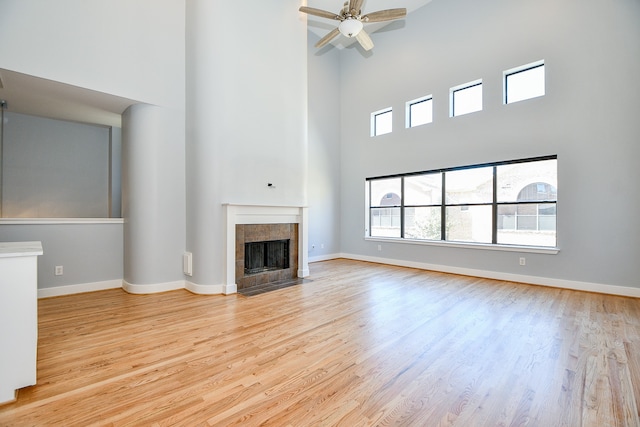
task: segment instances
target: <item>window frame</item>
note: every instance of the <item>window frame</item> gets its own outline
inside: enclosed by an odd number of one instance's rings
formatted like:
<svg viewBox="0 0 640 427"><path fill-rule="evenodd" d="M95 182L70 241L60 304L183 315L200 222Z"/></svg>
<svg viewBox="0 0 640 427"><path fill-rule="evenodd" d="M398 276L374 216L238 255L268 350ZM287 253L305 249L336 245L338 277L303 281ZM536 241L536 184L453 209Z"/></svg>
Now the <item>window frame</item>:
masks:
<svg viewBox="0 0 640 427"><path fill-rule="evenodd" d="M406 102L405 113L405 129L414 128L432 123L433 123L433 95L431 94ZM423 103L425 102L431 102L431 116L427 122L416 125L412 125L412 106Z"/></svg>
<svg viewBox="0 0 640 427"><path fill-rule="evenodd" d="M537 61L507 70L503 71L503 104L508 105L527 100L532 99L538 98L546 95L546 65L544 60L539 60ZM508 77L529 71L540 67L544 67L544 93L536 96L509 102L508 97Z"/></svg>
<svg viewBox="0 0 640 427"><path fill-rule="evenodd" d="M370 136L373 137L385 135L393 132L393 107L388 107L371 113L371 129ZM377 118L380 116L389 113L391 114L391 127L388 132L380 133L377 132Z"/></svg>
<svg viewBox="0 0 640 427"><path fill-rule="evenodd" d="M449 92L450 118L457 117L478 112L483 111L484 107L484 93L482 93L481 102L481 106L479 110L470 111L465 113L459 114L455 114L455 93L463 91L475 87L479 86L483 86L483 79L478 79L473 81L472 81L450 88Z"/></svg>
<svg viewBox="0 0 640 427"><path fill-rule="evenodd" d="M559 251L557 243L557 196L555 200L548 199L532 201L498 201L497 182L497 170L499 166L550 160L557 160L557 154L532 158L504 161L447 168L400 174L373 177L365 178L366 208L365 240L390 240L421 244L433 244L450 246L497 249L502 250L525 250L529 252L548 253L555 253ZM528 204L552 204L556 206L555 246L543 246L519 244L498 243L498 208L502 205L526 205ZM381 237L372 235L372 224L371 219L372 205L369 197L372 181L392 178L401 178L400 211L400 237ZM491 242L487 243L453 240L447 240L446 221L446 208L451 207L469 208L473 206L491 206ZM446 173L454 171L483 168L492 167L492 198L491 202L467 203L448 203L446 199ZM419 207L440 207L440 240L435 240L406 237L406 222L405 218L406 208L415 208ZM440 173L442 181L440 204L413 204L409 205L405 203L405 178L409 177Z"/></svg>

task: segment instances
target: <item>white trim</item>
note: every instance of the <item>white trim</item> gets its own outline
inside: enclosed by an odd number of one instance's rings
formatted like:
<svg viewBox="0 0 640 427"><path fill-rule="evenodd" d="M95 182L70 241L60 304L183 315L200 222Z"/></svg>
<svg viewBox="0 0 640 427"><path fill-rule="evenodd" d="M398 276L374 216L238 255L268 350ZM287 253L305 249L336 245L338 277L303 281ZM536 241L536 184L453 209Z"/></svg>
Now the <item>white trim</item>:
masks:
<svg viewBox="0 0 640 427"><path fill-rule="evenodd" d="M529 284L599 293L640 298L640 288L604 284L552 278L483 270L418 262L350 254L342 253L340 257L350 259L422 269L462 275L517 282Z"/></svg>
<svg viewBox="0 0 640 427"><path fill-rule="evenodd" d="M417 245L449 247L471 249L492 250L514 252L534 253L547 254L556 254L560 252L560 248L556 247L527 246L523 245L490 244L486 243L459 242L451 241L435 241L400 238L370 237L366 236L363 238L367 241L386 242Z"/></svg>
<svg viewBox="0 0 640 427"><path fill-rule="evenodd" d="M333 253L335 254L330 254L314 256L309 258L309 263L325 261L339 258L343 257L342 254L338 253Z"/></svg>
<svg viewBox="0 0 640 427"><path fill-rule="evenodd" d="M310 271L308 267L307 269L298 269L297 272L297 277L302 278L307 277L310 275Z"/></svg>
<svg viewBox="0 0 640 427"><path fill-rule="evenodd" d="M43 288L38 289L38 298L44 298L90 292L110 289L123 288L123 282L120 278L115 280L112 280L88 283L80 284L76 284L63 286Z"/></svg>
<svg viewBox="0 0 640 427"><path fill-rule="evenodd" d="M189 281L185 281L185 289L192 293L199 295L216 295L232 293L233 292L224 292L229 289L227 286L222 284L212 285L203 285L194 283Z"/></svg>
<svg viewBox="0 0 640 427"><path fill-rule="evenodd" d="M234 284L222 285L223 289L222 293L225 295L228 295L237 293L237 284L233 283Z"/></svg>
<svg viewBox="0 0 640 427"><path fill-rule="evenodd" d="M185 281L183 280L162 283L150 284L131 284L124 280L122 282L122 288L127 292L133 294L149 294L169 291L181 289L185 289Z"/></svg>
<svg viewBox="0 0 640 427"><path fill-rule="evenodd" d="M539 66L544 66L545 64L544 58L536 61L508 69L503 71L503 77L506 77L507 75L514 74L518 72L532 68L535 68Z"/></svg>
<svg viewBox="0 0 640 427"><path fill-rule="evenodd" d="M134 294L150 294L182 289L185 289L195 294L202 295L227 295L237 293L237 288L235 284L230 286L221 284L219 285L201 285L186 281L178 281L153 284L131 284L121 279L107 281L43 288L38 289L38 298L44 298L67 295L120 288L129 293Z"/></svg>
<svg viewBox="0 0 640 427"><path fill-rule="evenodd" d="M63 224L120 224L124 223L124 218L2 218L0 221L0 225L40 225Z"/></svg>

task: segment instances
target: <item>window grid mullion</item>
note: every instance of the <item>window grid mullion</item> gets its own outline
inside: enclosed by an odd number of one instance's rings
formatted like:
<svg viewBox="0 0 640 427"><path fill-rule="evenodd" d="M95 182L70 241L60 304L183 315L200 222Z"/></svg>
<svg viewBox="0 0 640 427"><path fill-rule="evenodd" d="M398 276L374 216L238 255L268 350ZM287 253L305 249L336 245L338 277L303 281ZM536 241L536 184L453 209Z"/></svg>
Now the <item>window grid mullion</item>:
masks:
<svg viewBox="0 0 640 427"><path fill-rule="evenodd" d="M493 187L492 192L493 192L492 215L492 244L497 244L497 218L498 214L497 203L497 166L494 166L493 169L493 184L492 182Z"/></svg>
<svg viewBox="0 0 640 427"><path fill-rule="evenodd" d="M369 199L369 206L370 204L369 211L369 236L373 235L372 234L373 222L374 224L373 212L374 204L373 206L373 201L370 196ZM372 182L370 179L369 184L369 195L371 195L372 186Z"/></svg>
<svg viewBox="0 0 640 427"><path fill-rule="evenodd" d="M446 177L445 179L446 172L442 172L441 199L441 240L446 242L446 186L445 188L446 182Z"/></svg>
<svg viewBox="0 0 640 427"><path fill-rule="evenodd" d="M404 219L405 211L404 203L405 197L405 177L401 177L401 181L400 214L400 237L403 238L405 237L405 217Z"/></svg>

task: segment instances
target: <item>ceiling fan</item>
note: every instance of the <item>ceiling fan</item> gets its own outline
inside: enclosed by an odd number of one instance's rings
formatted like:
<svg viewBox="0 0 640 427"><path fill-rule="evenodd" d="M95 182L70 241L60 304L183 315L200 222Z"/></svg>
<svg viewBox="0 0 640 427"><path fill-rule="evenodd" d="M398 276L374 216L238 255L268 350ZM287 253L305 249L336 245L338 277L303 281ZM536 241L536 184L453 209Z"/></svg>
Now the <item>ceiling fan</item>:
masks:
<svg viewBox="0 0 640 427"><path fill-rule="evenodd" d="M300 6L299 11L305 13L316 16L340 21L338 27L331 31L316 43L315 47L320 48L328 43L340 34L350 38L354 37L366 51L370 50L374 45L370 37L363 28L363 23L367 23L388 21L398 19L406 16L406 8L399 8L382 10L363 15L361 12L361 7L364 0L347 0L338 14L333 13L323 10L305 6Z"/></svg>

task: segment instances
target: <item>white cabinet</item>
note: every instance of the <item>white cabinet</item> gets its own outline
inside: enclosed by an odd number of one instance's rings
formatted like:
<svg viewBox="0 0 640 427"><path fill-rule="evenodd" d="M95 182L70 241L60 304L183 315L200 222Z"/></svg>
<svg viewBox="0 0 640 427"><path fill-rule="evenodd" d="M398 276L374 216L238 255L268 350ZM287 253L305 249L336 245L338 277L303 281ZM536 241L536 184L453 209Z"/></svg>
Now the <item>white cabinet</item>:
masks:
<svg viewBox="0 0 640 427"><path fill-rule="evenodd" d="M36 384L37 332L37 256L43 254L41 242L0 242L0 403L14 400L16 389Z"/></svg>

